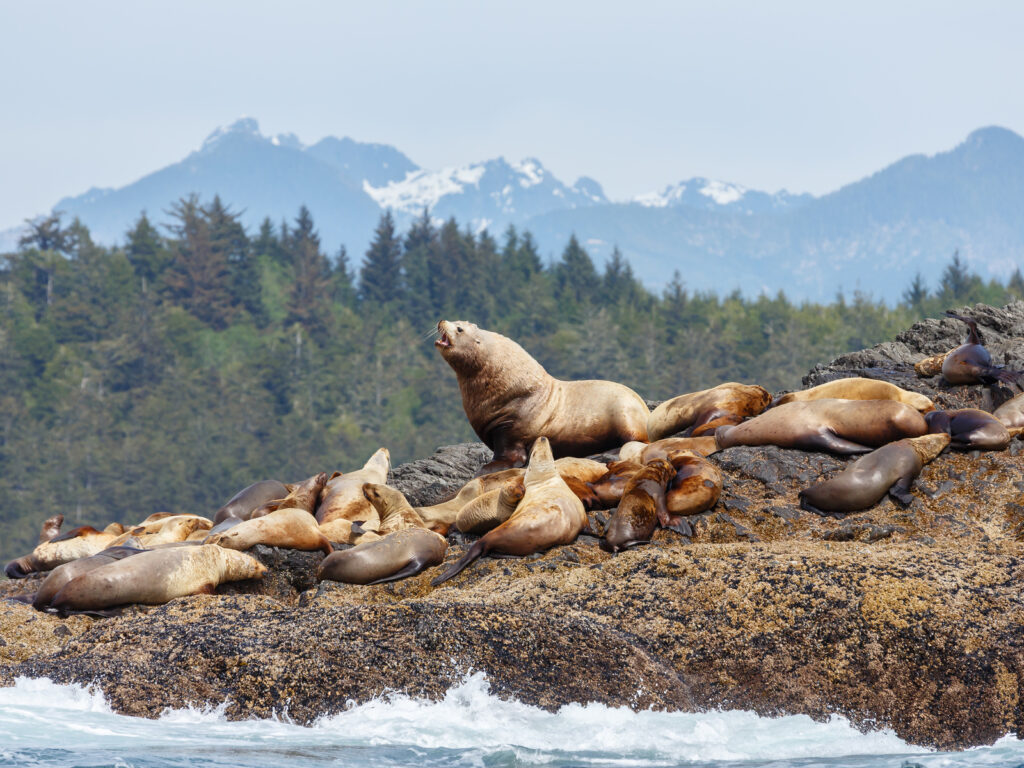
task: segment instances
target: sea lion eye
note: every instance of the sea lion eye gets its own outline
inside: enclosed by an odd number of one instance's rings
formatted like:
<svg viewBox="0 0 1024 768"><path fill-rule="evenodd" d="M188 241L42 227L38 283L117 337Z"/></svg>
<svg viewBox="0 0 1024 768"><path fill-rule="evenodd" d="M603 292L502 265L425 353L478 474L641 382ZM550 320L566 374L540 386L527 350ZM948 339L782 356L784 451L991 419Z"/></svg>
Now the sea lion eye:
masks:
<svg viewBox="0 0 1024 768"><path fill-rule="evenodd" d="M458 328L457 326L457 331L458 333L462 333L463 332L463 328L459 326Z"/></svg>

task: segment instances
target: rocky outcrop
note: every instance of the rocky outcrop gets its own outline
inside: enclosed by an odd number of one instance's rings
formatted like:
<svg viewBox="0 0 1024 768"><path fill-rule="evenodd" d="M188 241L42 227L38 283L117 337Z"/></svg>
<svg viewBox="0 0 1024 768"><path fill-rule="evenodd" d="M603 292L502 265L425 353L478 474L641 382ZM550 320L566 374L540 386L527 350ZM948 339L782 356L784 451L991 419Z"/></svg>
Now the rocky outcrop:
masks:
<svg viewBox="0 0 1024 768"><path fill-rule="evenodd" d="M734 447L712 456L726 481L716 507L692 518L693 540L660 530L650 545L612 556L592 537L523 559L482 559L438 589L429 586L437 568L395 584L367 587L315 582L313 574L322 555L256 546L251 552L271 569L263 580L223 586L216 595L181 598L159 608L132 606L113 619L57 618L12 601L0 602L0 683L23 674L99 685L118 711L154 717L167 707L226 702L230 717L266 716L284 710L301 722L392 690L436 698L470 671L485 671L494 693L544 707L598 700L614 705L664 709L744 708L763 713L843 714L866 727L890 726L909 741L948 748L987 743L1009 732L1024 733L1024 601L1019 584L1024 583L1024 463L1019 440L1007 452L947 452L924 468L906 509L888 498L863 513L828 518L798 508L800 489L843 468L851 459L777 448ZM953 387L913 374L915 360L960 344L964 327L951 319L917 324L892 342L840 358L809 373L808 386L850 374L882 378L929 395L949 408L995 401L1005 393L982 386ZM434 503L455 491L491 454L480 443L442 448L434 456L394 468L390 481L418 505ZM1002 308L970 307L997 362L1024 369L1024 303ZM40 578L0 583L0 594L9 596L33 591ZM468 538L453 537L446 562L461 556ZM597 513L592 521L599 531L608 513Z"/></svg>

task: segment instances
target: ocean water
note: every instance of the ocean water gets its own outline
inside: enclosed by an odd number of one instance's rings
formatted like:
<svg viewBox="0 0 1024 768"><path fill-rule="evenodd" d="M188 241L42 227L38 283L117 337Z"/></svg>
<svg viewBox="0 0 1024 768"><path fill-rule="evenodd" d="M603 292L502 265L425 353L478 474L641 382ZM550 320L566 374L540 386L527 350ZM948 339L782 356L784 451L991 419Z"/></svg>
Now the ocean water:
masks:
<svg viewBox="0 0 1024 768"><path fill-rule="evenodd" d="M640 767L686 766L745 767L891 767L1024 766L1024 743L1008 737L992 746L955 753L930 752L907 744L886 729L862 734L839 716L821 724L803 716L764 718L748 712L716 712L700 714L641 712L592 704L567 706L553 713L490 695L485 677L477 673L449 691L442 701L430 702L394 695L363 704L305 727L289 722L286 713L277 719L230 722L219 709L167 711L156 721L114 714L100 693L73 685L58 685L46 680L19 679L14 687L0 689L0 765L32 768L45 766L133 768L206 767L404 766L498 768L519 766Z"/></svg>

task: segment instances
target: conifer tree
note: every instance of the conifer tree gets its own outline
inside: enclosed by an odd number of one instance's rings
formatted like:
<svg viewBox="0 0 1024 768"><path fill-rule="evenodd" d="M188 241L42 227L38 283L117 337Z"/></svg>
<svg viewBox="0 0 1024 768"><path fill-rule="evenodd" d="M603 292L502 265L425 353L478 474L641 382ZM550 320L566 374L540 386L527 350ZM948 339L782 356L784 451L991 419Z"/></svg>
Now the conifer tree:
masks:
<svg viewBox="0 0 1024 768"><path fill-rule="evenodd" d="M171 262L164 274L165 292L170 299L183 307L196 317L214 328L224 328L233 316L229 266L226 251L215 246L209 222L195 194L181 199L173 205L170 213L177 222L169 227L176 239L172 246Z"/></svg>
<svg viewBox="0 0 1024 768"><path fill-rule="evenodd" d="M320 249L320 240L309 211L305 206L301 206L291 238L290 247L293 266L293 279L288 318L288 322L298 322L309 328L324 328L331 290L331 270L329 261Z"/></svg>
<svg viewBox="0 0 1024 768"><path fill-rule="evenodd" d="M921 310L928 295L928 290L920 271L918 271L913 280L906 290L902 293L903 302L908 306L915 309Z"/></svg>
<svg viewBox="0 0 1024 768"><path fill-rule="evenodd" d="M356 300L355 276L351 267L346 247L342 245L339 249L339 253L334 263L331 279L332 287L332 300L339 304L350 307L354 305Z"/></svg>
<svg viewBox="0 0 1024 768"><path fill-rule="evenodd" d="M402 270L404 278L403 313L413 327L421 327L441 312L440 299L433 294L434 286L431 277L431 265L435 262L438 243L437 232L430 217L428 208L424 208L421 215L414 221L406 235L402 257Z"/></svg>
<svg viewBox="0 0 1024 768"><path fill-rule="evenodd" d="M376 305L386 305L398 300L401 294L401 244L396 234L393 216L389 210L382 215L375 232L375 237L368 249L361 269L359 292L361 300Z"/></svg>
<svg viewBox="0 0 1024 768"><path fill-rule="evenodd" d="M599 282L596 270L588 253L583 249L575 235L572 234L559 262L555 268L556 289L558 297L566 299L578 306L590 300L594 295Z"/></svg>
<svg viewBox="0 0 1024 768"><path fill-rule="evenodd" d="M144 292L148 291L164 271L169 261L169 257L158 231L151 223L144 210L133 227L127 234L126 255L141 285Z"/></svg>

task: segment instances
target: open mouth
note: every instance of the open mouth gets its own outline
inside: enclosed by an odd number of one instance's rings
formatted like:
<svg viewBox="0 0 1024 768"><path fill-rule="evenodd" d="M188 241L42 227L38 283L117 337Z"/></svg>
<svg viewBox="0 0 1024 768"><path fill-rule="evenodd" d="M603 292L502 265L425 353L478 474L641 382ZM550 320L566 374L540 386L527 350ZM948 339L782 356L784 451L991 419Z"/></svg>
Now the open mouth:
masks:
<svg viewBox="0 0 1024 768"><path fill-rule="evenodd" d="M447 333L442 331L440 338L435 341L435 346L442 348L449 348L452 346L451 341Z"/></svg>

